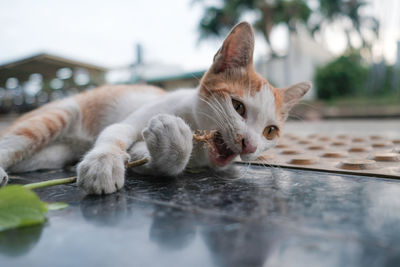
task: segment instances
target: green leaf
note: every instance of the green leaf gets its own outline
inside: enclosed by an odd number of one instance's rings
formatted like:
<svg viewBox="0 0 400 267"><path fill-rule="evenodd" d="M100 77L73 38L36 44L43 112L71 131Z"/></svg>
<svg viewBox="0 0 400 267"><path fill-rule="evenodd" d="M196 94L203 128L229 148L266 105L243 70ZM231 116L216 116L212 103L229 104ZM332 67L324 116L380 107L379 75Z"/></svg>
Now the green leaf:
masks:
<svg viewBox="0 0 400 267"><path fill-rule="evenodd" d="M55 202L53 203L48 203L47 206L48 210L54 211L55 210L60 210L65 208L68 207L68 204L63 202Z"/></svg>
<svg viewBox="0 0 400 267"><path fill-rule="evenodd" d="M45 223L45 215L47 211L47 207L46 203L41 201L34 192L20 185L10 185L0 189L0 232L8 229L39 224Z"/></svg>

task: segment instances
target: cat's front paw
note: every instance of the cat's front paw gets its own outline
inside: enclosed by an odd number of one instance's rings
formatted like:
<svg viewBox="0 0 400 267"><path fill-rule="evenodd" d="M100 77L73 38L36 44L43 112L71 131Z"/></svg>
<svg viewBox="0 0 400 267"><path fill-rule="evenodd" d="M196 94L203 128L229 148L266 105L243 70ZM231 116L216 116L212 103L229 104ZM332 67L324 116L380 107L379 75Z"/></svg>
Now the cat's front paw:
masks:
<svg viewBox="0 0 400 267"><path fill-rule="evenodd" d="M154 166L154 171L161 174L174 176L182 172L185 168L189 160L193 145L192 142L193 136L190 128L181 118L170 115L162 114L154 117L150 120L148 126L143 131L143 136L150 154L150 163L153 168Z"/></svg>
<svg viewBox="0 0 400 267"><path fill-rule="evenodd" d="M78 173L77 184L89 194L110 194L122 188L124 184L125 176L125 165L129 160L129 155L122 151L114 149L97 149L95 148L85 156L82 162L78 164L77 173Z"/></svg>
<svg viewBox="0 0 400 267"><path fill-rule="evenodd" d="M8 182L8 176L4 169L0 167L0 187L5 186Z"/></svg>

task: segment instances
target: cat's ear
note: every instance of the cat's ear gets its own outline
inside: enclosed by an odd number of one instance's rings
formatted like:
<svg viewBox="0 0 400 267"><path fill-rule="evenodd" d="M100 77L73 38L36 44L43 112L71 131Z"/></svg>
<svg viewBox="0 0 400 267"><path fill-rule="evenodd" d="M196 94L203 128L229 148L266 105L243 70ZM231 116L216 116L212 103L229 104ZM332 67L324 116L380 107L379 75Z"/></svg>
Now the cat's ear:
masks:
<svg viewBox="0 0 400 267"><path fill-rule="evenodd" d="M282 97L281 110L281 114L283 118L285 121L287 117L289 112L293 107L309 90L312 86L312 82L302 82L290 86L286 88L279 88L280 93Z"/></svg>
<svg viewBox="0 0 400 267"><path fill-rule="evenodd" d="M252 27L249 23L245 22L241 22L234 27L224 41L222 47L218 51L214 57L214 61L212 67L213 72L217 74L218 73L223 72L229 69L233 69L242 67L246 67L252 64L253 59L254 43L254 31Z"/></svg>

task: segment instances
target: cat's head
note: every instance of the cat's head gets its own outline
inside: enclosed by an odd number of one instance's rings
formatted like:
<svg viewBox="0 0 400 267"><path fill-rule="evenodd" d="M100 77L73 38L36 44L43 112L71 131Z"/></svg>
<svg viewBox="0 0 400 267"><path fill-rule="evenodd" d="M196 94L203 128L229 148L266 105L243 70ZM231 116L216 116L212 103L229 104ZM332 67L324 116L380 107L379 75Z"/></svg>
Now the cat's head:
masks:
<svg viewBox="0 0 400 267"><path fill-rule="evenodd" d="M223 44L214 57L213 64L203 77L200 83L197 111L198 123L201 129L212 130L217 130L212 143L213 147L209 149L208 154L211 164L222 167L228 164L235 156L240 155L243 160L252 160L258 157L261 153L274 146L279 138L281 129L289 111L311 87L311 83L303 82L284 88L275 88L265 79L255 72L253 64L254 34L252 26L245 21L235 26L226 38Z"/></svg>

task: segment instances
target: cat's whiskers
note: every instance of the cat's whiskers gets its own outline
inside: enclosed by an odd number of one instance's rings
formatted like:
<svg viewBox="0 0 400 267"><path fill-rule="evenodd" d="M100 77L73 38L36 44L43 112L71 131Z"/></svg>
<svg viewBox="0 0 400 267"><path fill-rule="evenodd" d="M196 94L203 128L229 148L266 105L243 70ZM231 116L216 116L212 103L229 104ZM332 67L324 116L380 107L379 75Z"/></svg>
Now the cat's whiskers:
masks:
<svg viewBox="0 0 400 267"><path fill-rule="evenodd" d="M301 102L296 105L298 106L305 106L309 109L314 111L318 114L320 114L320 110L318 110L317 106L313 104L302 102ZM295 118L301 122L304 122L308 120L306 119L300 115L294 114L296 113L291 112L290 115L290 117Z"/></svg>
<svg viewBox="0 0 400 267"><path fill-rule="evenodd" d="M196 112L198 113L208 117L209 119L214 120L212 121L220 127L224 126L218 121L214 118L208 114L204 112L198 111ZM192 115L192 113L190 112L185 112L181 113L181 115ZM199 129L197 130L201 130L203 129Z"/></svg>
<svg viewBox="0 0 400 267"><path fill-rule="evenodd" d="M225 132L227 132L229 136L227 137L231 139L231 140L235 140L235 137L233 136L236 131L234 130L232 125L227 118L229 117L227 115L225 111L222 115L218 108L214 108L215 106L214 104L204 99L201 99L206 103L211 107L212 107L215 113L215 117L216 116L223 122L218 122L213 117L212 120L222 129L228 128L228 131ZM231 148L231 146L229 143L228 144L224 138L223 140L223 144L230 148ZM210 118L211 118L211 116L205 113L202 113L205 115ZM211 101L218 101L218 100L214 98L215 99L211 99Z"/></svg>
<svg viewBox="0 0 400 267"><path fill-rule="evenodd" d="M205 97L199 96L199 99L203 101L208 104L211 108L217 112L223 112L223 108L220 104L220 107L214 106L216 105L212 103L204 98ZM211 98L210 100L212 100Z"/></svg>
<svg viewBox="0 0 400 267"><path fill-rule="evenodd" d="M219 105L219 109L222 113L225 109L224 108L215 96L214 97L213 91L204 84L203 85L203 86L205 89L210 95L211 97L212 95L213 99L214 99L218 102L217 103L215 103Z"/></svg>
<svg viewBox="0 0 400 267"><path fill-rule="evenodd" d="M213 93L207 86L203 84L204 89L209 93L211 97L207 100L199 95L199 99L205 103L214 111L215 115L219 120L217 120L208 114L204 112L199 112L213 121L221 129L228 128L227 133L232 141L236 139L235 134L238 130L235 129L233 124L230 120L231 116L228 116L226 109L228 99L224 99L226 103L222 103L219 98L216 97ZM246 171L240 175L240 179L241 178L246 175L251 165L249 162L244 170ZM223 144L230 148L228 143L223 138ZM196 76L192 74L192 76L200 82L200 80ZM251 88L251 79L249 79L249 88ZM250 91L248 89L246 93Z"/></svg>
<svg viewBox="0 0 400 267"><path fill-rule="evenodd" d="M220 122L219 126L220 128L220 130L222 130L230 126L230 124L228 120L227 121L227 116L225 112L222 112L217 109L212 109L214 110L214 114ZM213 105L214 107L213 103L210 103L212 107Z"/></svg>
<svg viewBox="0 0 400 267"><path fill-rule="evenodd" d="M223 118L225 122L225 126L228 127L227 134L228 134L230 139L235 141L236 137L235 132L236 134L238 129L235 129L234 125L230 119L234 117L228 115L226 110L228 110L225 108L223 114L222 113L222 118ZM216 100L222 107L222 104L219 100L215 98L215 102ZM227 99L224 100L227 102L229 102L229 100ZM227 105L227 103L223 103L226 105Z"/></svg>
<svg viewBox="0 0 400 267"><path fill-rule="evenodd" d="M222 103L221 103L217 97L214 96L210 98L210 104L215 107L216 104L222 108L220 109L215 110L217 116L221 119L224 126L224 128L228 128L228 130L226 132L233 141L236 138L232 135L236 132L232 124L226 111L226 108L224 108ZM218 110L219 112L216 111Z"/></svg>
<svg viewBox="0 0 400 267"><path fill-rule="evenodd" d="M202 85L206 91L211 95L209 96L213 96L215 99L213 91L204 84L202 84ZM220 103L219 102L216 104L219 104L220 110L221 111L225 110L224 109Z"/></svg>
<svg viewBox="0 0 400 267"><path fill-rule="evenodd" d="M250 162L244 162L245 168L241 169L244 171L241 171L240 176L240 178L244 178L247 174L250 168L251 164Z"/></svg>
<svg viewBox="0 0 400 267"><path fill-rule="evenodd" d="M226 114L226 109L220 101L219 98L218 98L213 95L212 101L213 100L220 108L221 112Z"/></svg>
<svg viewBox="0 0 400 267"><path fill-rule="evenodd" d="M199 99L207 104L213 111L219 115L221 115L220 112L221 114L221 110L220 110L211 103L205 99L201 97L199 97Z"/></svg>
<svg viewBox="0 0 400 267"><path fill-rule="evenodd" d="M214 96L213 92L207 86L203 84L203 85L205 89L210 95L210 101L214 102L212 103L208 102L207 100L203 99L201 100L205 101L211 105L211 107L214 107L213 110L216 111L220 117L225 123L229 128L227 132L228 132L228 134L236 132L232 125L228 119L229 116L228 115L226 112L226 106L225 108L221 102L220 102L218 98ZM234 135L229 137L233 139L231 140L235 140L235 139ZM215 104L219 106L219 108L216 106L215 105ZM226 101L228 100L226 99L225 99Z"/></svg>
<svg viewBox="0 0 400 267"><path fill-rule="evenodd" d="M273 171L276 170L283 170L281 169L283 168L278 165L273 165L269 163L261 161L258 161L257 164L259 166L263 166L261 167L268 168L270 170L271 170L272 175L273 175Z"/></svg>
<svg viewBox="0 0 400 267"><path fill-rule="evenodd" d="M210 119L211 120L220 128L224 127L222 126L224 125L217 120L208 114L204 112L198 112L198 113L203 115Z"/></svg>
<svg viewBox="0 0 400 267"><path fill-rule="evenodd" d="M317 105L306 102L301 102L296 105L301 106L305 106L309 108L314 110L315 111L320 112L320 111L317 107Z"/></svg>
<svg viewBox="0 0 400 267"><path fill-rule="evenodd" d="M201 113L213 121L214 121L221 130L227 128L228 128L228 131L226 131L229 136L227 137L231 139L231 140L235 140L234 133L236 132L232 125L228 119L229 116L227 115L225 111L227 109L220 109L216 106L217 104L222 108L223 108L222 103L215 97L210 98L209 101L201 97L199 97L199 99L208 105L214 111L215 115L219 120L217 120L209 115L203 112ZM225 139L223 139L223 144L230 148L232 147L227 143Z"/></svg>
<svg viewBox="0 0 400 267"><path fill-rule="evenodd" d="M302 116L294 114L290 114L290 117L293 118L294 118L301 122L305 122L306 121Z"/></svg>

